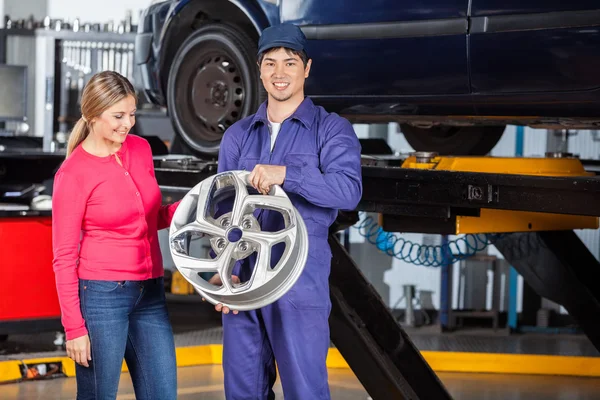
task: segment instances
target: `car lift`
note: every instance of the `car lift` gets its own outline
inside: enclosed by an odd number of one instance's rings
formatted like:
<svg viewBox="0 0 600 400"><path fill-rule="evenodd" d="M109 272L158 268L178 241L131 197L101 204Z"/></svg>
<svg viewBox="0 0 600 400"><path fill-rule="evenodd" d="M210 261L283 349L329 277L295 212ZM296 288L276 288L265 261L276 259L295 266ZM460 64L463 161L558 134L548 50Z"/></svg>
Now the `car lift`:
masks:
<svg viewBox="0 0 600 400"><path fill-rule="evenodd" d="M437 157L433 154L420 154L405 159L400 167L391 166L399 159L363 157L363 198L354 212L341 212L331 231L329 241L333 255L330 279L332 309L330 319L331 339L373 400L404 399L451 399L449 394L375 290L364 277L336 236L336 232L356 224L359 211L379 213L381 226L387 231L450 234L473 233L501 233L494 244L538 294L563 305L577 321L594 346L600 349L600 265L572 229L597 228L600 215L600 179L585 171L580 160L573 158L469 158ZM155 173L166 203L183 197L197 183L216 172L216 162L189 158L155 157ZM34 163L21 162L0 156L0 185L7 171L17 171L22 177L35 175L30 170ZM38 159L35 164L44 166L47 175L54 169Z"/></svg>
<svg viewBox="0 0 600 400"><path fill-rule="evenodd" d="M466 158L438 157L432 154L420 154L405 159L401 168L389 167L390 159L365 158L363 169L363 197L356 210L380 213L382 226L387 231L450 234L473 233L504 233L494 243L507 259L539 294L563 305L577 320L596 348L600 348L600 265L572 230L598 227L600 212L600 180L585 171L580 161L574 158L508 158L470 157ZM332 306L330 325L332 340L369 394L374 399L447 399L451 398L439 380L336 237L335 233L358 222L357 212L341 214L331 232L329 240L333 255L330 279ZM156 176L167 202L177 199L205 177L216 172L215 164L184 160L155 160Z"/></svg>

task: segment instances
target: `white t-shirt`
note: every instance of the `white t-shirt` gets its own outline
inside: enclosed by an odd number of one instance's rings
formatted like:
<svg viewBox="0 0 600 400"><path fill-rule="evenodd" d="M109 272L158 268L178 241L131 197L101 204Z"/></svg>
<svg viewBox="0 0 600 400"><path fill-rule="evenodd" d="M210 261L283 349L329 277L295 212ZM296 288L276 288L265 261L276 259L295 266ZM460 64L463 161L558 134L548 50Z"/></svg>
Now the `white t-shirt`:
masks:
<svg viewBox="0 0 600 400"><path fill-rule="evenodd" d="M271 136L271 153L273 149L276 139L281 127L281 123L275 123L269 120L269 128Z"/></svg>

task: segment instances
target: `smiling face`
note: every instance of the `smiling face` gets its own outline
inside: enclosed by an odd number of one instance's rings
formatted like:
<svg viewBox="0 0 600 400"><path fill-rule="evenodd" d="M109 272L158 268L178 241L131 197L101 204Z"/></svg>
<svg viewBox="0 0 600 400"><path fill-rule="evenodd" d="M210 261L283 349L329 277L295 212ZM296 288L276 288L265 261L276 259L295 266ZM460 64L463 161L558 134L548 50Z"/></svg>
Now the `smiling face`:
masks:
<svg viewBox="0 0 600 400"><path fill-rule="evenodd" d="M135 124L136 102L134 96L128 95L105 110L99 117L95 118L91 121L92 125L92 131L99 139L116 144L122 144L125 140L130 130Z"/></svg>
<svg viewBox="0 0 600 400"><path fill-rule="evenodd" d="M262 59L260 66L261 79L270 99L282 102L290 100L304 99L304 83L306 78L308 78L311 66L311 61L310 59L305 67L300 57L289 50L282 48L278 48L266 53Z"/></svg>

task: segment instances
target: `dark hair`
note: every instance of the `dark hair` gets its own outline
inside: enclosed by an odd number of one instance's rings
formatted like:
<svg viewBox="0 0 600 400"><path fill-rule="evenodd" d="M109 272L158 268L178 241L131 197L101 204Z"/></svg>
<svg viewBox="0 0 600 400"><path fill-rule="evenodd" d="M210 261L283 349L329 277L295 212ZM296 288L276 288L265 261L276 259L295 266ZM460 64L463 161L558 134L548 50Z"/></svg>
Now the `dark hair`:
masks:
<svg viewBox="0 0 600 400"><path fill-rule="evenodd" d="M298 51L285 47L274 47L276 48L271 48L259 54L258 59L258 64L261 65L265 55L273 51L279 50L280 49L284 49L288 54L292 54L299 57L303 63L305 68L307 66L309 58L306 52L307 51L301 50L303 51Z"/></svg>

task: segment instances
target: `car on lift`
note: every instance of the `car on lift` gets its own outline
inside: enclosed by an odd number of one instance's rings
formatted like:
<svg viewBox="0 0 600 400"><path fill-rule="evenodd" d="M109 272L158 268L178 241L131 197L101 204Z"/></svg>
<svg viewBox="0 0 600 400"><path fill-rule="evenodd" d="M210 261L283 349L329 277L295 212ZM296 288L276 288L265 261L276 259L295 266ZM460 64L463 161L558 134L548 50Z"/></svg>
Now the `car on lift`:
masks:
<svg viewBox="0 0 600 400"><path fill-rule="evenodd" d="M237 120L255 112L265 97L259 78L256 45L260 32L269 26L285 22L298 24L308 37L307 53L314 63L304 91L316 103L357 123L398 123L409 144L415 149L456 155L487 154L499 140L508 124L554 129L593 129L600 126L600 7L597 0L383 0L373 2L350 0L168 0L155 2L142 13L136 38L136 61L141 71L141 88L151 102L167 109L176 133L172 150L205 156L216 156L223 132Z"/></svg>

